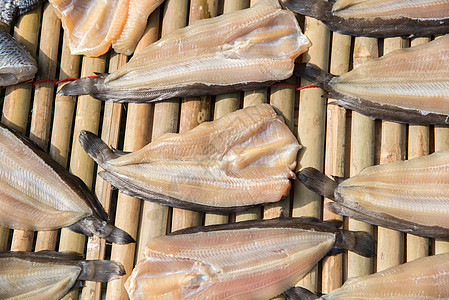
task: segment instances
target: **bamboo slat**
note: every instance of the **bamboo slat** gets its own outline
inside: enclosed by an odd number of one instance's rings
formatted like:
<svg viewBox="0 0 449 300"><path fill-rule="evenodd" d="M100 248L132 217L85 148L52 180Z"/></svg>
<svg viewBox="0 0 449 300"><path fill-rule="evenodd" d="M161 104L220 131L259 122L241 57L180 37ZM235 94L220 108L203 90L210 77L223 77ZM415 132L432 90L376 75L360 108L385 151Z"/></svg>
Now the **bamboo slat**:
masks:
<svg viewBox="0 0 449 300"><path fill-rule="evenodd" d="M360 114L356 112L352 112L351 147L350 176L357 174L364 168L374 164L374 150L375 152L374 135L375 131L374 122L371 118ZM354 48L354 57L353 62L354 68L367 60L378 56L378 48L376 39L368 38L356 38ZM373 258L366 258L348 251L348 264L347 277L354 277L363 275L373 273ZM348 219L348 228L351 230L358 230L373 233L373 226L353 219Z"/></svg>
<svg viewBox="0 0 449 300"><path fill-rule="evenodd" d="M435 134L434 132L435 143L434 147L435 151L446 149L449 149L449 128L446 126L435 126ZM445 253L449 252L449 242L436 240L435 243L435 254Z"/></svg>
<svg viewBox="0 0 449 300"><path fill-rule="evenodd" d="M28 121L32 92L32 84L28 83L23 83L18 85L7 87L4 103L1 122L20 131L23 134L25 134ZM19 43L25 46L25 47L35 59L36 58L39 36L39 28L34 25L40 23L42 6L40 5L29 13L19 18L14 29L14 36ZM10 249L17 251L31 251L33 245L34 231L14 230L13 237Z"/></svg>
<svg viewBox="0 0 449 300"><path fill-rule="evenodd" d="M324 150L324 144L326 113L326 107L323 95L323 91L319 89L307 89L301 91L300 96L298 127L298 139L303 146L299 154L297 170L307 167L314 167L320 170L323 170ZM303 56L303 61L310 62L326 70L328 69L328 64L330 44L329 40L330 36L329 31L325 25L314 19L307 17L305 19L304 32L311 41L312 45L309 49ZM309 190L302 184L297 181L295 181L292 214L294 216L306 216L321 217L322 205L321 197L317 194ZM299 285L315 292L317 291L318 275L318 270L316 266L310 273L300 281ZM301 85L310 84L306 80L301 80Z"/></svg>
<svg viewBox="0 0 449 300"><path fill-rule="evenodd" d="M345 177L345 157L346 135L346 110L336 105L329 105L334 99L328 99L327 114L326 139L326 143L325 164L324 173L329 176L336 176ZM350 36L333 33L331 52L330 69L330 74L340 75L348 72L351 46L351 38ZM341 286L343 281L343 255L331 256L324 259L322 266L322 292L327 293ZM344 220L341 216L334 214L323 207L323 220L336 219ZM329 199L324 199L324 204L331 202Z"/></svg>

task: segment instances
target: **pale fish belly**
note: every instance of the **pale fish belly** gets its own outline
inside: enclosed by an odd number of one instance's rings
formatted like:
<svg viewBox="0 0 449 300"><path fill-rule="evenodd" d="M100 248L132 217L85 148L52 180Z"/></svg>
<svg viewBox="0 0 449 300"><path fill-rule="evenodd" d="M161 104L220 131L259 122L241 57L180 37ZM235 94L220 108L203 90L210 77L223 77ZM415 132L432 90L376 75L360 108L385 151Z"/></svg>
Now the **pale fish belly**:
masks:
<svg viewBox="0 0 449 300"><path fill-rule="evenodd" d="M443 150L428 156L416 158L408 161L403 161L366 168L361 173L342 182L335 191L336 201L347 207L369 215L374 214L385 214L417 224L429 226L437 226L449 229L449 197L447 193L449 185L449 151Z"/></svg>
<svg viewBox="0 0 449 300"><path fill-rule="evenodd" d="M343 75L332 79L329 84L338 93L357 97L381 106L386 105L398 107L405 110L417 110L423 115L434 113L449 115L449 96L447 92L449 88L449 35L427 44L406 49L396 50L378 59L373 59Z"/></svg>
<svg viewBox="0 0 449 300"><path fill-rule="evenodd" d="M372 19L376 18L387 19L395 19L403 17L414 19L428 20L448 18L449 14L449 0L363 0L337 0L332 8L334 15L344 18L361 18Z"/></svg>
<svg viewBox="0 0 449 300"><path fill-rule="evenodd" d="M335 241L335 233L306 231L292 228L275 228L263 229L253 228L228 231L204 232L191 234L161 237L151 240L145 250L145 257L136 267L125 285L131 299L237 299L268 299L281 293L300 279L331 249Z"/></svg>
<svg viewBox="0 0 449 300"><path fill-rule="evenodd" d="M322 299L334 300L353 299L422 299L449 299L449 253L421 258L405 264L399 265L371 275L364 276L348 279L342 287L322 297Z"/></svg>

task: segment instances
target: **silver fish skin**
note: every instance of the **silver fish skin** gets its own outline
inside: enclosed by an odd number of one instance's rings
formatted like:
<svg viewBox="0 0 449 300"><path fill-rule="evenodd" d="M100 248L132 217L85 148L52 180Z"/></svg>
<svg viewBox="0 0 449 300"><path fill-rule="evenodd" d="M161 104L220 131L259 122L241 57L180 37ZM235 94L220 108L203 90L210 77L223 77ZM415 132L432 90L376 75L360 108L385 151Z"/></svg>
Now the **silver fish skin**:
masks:
<svg viewBox="0 0 449 300"><path fill-rule="evenodd" d="M131 299L267 299L274 297L292 286L312 269L315 264L327 254L339 253L345 249L368 257L373 255L373 239L368 233L339 230L340 221L322 221L312 218L284 218L286 219L255 220L222 225L193 227L178 231L166 236L161 236L153 239L146 245L144 258L136 266L126 283L125 287Z"/></svg>
<svg viewBox="0 0 449 300"><path fill-rule="evenodd" d="M356 36L364 36L380 38L395 37L400 37L409 38L413 37L439 35L449 33L449 0L338 0L334 1L312 0L280 0L281 5L294 12L315 18L321 21L328 26L330 30L344 34Z"/></svg>
<svg viewBox="0 0 449 300"><path fill-rule="evenodd" d="M334 300L342 300L371 299L375 300L388 299L405 299L410 300L433 299L449 299L449 253L443 253L438 255L420 258L404 264L392 267L377 273L369 275L351 278L346 281L342 287L320 297L303 288L293 289L286 293L291 297L288 299L301 300L311 299Z"/></svg>
<svg viewBox="0 0 449 300"><path fill-rule="evenodd" d="M312 64L298 64L295 70L295 74L313 82L328 92L330 97L336 99L337 104L364 114L373 118L406 123L448 125L449 121L449 95L447 91L449 87L449 34L428 43L413 47L393 51L379 58L370 60L347 73L340 76L335 76L324 71Z"/></svg>
<svg viewBox="0 0 449 300"><path fill-rule="evenodd" d="M44 0L0 0L0 21L8 25L10 25L13 20L17 17L29 11L39 5Z"/></svg>
<svg viewBox="0 0 449 300"><path fill-rule="evenodd" d="M0 299L7 300L29 299L38 300L60 299L72 289L80 287L82 281L86 281L107 282L116 279L125 274L125 270L121 264L115 261L97 260L84 260L80 254L72 252L60 252L50 251L28 252L15 251L11 252L0 252Z"/></svg>
<svg viewBox="0 0 449 300"><path fill-rule="evenodd" d="M449 196L447 192L447 186L449 182L449 150L442 150L427 156L370 167L366 168L358 174L340 182L330 179L314 168L305 168L297 174L300 181L304 183L308 188L335 201L327 205L327 209L344 216L348 216L368 223L420 236L445 240L449 240Z"/></svg>
<svg viewBox="0 0 449 300"><path fill-rule="evenodd" d="M37 62L26 49L15 40L10 34L0 30L0 86L8 86L32 79L34 77L38 70Z"/></svg>
<svg viewBox="0 0 449 300"><path fill-rule="evenodd" d="M108 216L98 199L90 192L85 184L77 177L70 173L54 161L42 150L31 141L0 123L0 225L6 226L12 229L31 230L35 231L42 230L52 230L65 227L88 236L96 235L112 242L123 244L135 241L124 231L107 223Z"/></svg>

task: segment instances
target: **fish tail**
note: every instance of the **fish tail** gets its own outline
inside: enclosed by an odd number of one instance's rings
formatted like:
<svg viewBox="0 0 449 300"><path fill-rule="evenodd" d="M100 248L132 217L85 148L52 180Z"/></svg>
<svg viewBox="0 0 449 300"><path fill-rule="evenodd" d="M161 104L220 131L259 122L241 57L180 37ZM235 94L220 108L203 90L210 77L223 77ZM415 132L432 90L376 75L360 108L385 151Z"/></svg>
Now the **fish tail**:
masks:
<svg viewBox="0 0 449 300"><path fill-rule="evenodd" d="M302 287L293 287L283 293L286 297L287 295L287 299L292 300L313 300L320 299L322 298L318 296L312 292Z"/></svg>
<svg viewBox="0 0 449 300"><path fill-rule="evenodd" d="M313 64L309 63L300 63L295 65L294 74L315 84L324 90L329 91L330 89L328 84L335 76L323 70L317 66Z"/></svg>
<svg viewBox="0 0 449 300"><path fill-rule="evenodd" d="M115 154L101 138L91 132L82 130L79 136L79 141L85 152L101 166L103 166L106 161L117 158L119 155Z"/></svg>
<svg viewBox="0 0 449 300"><path fill-rule="evenodd" d="M81 262L82 270L77 280L89 281L102 282L107 282L118 278L126 274L125 270L122 264L118 262L114 261L100 260L87 260Z"/></svg>
<svg viewBox="0 0 449 300"><path fill-rule="evenodd" d="M316 19L322 20L326 18L327 12L330 12L332 8L332 3L326 1L320 0L280 0L281 5L293 12L315 18Z"/></svg>
<svg viewBox="0 0 449 300"><path fill-rule="evenodd" d="M65 96L90 95L95 96L102 93L105 87L104 84L105 79L103 75L99 77L89 77L78 79L72 82L65 85L59 90L58 94Z"/></svg>
<svg viewBox="0 0 449 300"><path fill-rule="evenodd" d="M312 167L308 167L303 169L296 174L298 178L306 187L315 192L319 194L332 200L335 200L334 192L338 185L338 182L331 179L323 174L318 170Z"/></svg>
<svg viewBox="0 0 449 300"><path fill-rule="evenodd" d="M374 257L374 240L372 236L368 233L363 231L355 231L341 230L336 236L336 241L334 247L343 249L351 251L356 253L365 257Z"/></svg>
<svg viewBox="0 0 449 300"><path fill-rule="evenodd" d="M89 216L80 220L76 223L69 226L68 228L76 232L84 234L90 237L94 235L116 244L125 244L134 243L135 241L128 233L123 230L112 225L94 216Z"/></svg>

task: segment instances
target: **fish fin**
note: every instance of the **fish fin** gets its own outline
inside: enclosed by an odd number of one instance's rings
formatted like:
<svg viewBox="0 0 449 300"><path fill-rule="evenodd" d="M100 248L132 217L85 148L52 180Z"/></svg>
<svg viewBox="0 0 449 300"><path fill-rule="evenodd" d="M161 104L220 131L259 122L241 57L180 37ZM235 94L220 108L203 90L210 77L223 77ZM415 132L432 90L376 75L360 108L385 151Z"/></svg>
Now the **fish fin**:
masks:
<svg viewBox="0 0 449 300"><path fill-rule="evenodd" d="M117 156L122 156L130 153L132 152L128 152L117 149L113 147L110 148L113 153L119 155Z"/></svg>
<svg viewBox="0 0 449 300"><path fill-rule="evenodd" d="M284 295L290 300L314 300L319 299L321 298L312 292L302 287L293 287L284 292Z"/></svg>
<svg viewBox="0 0 449 300"><path fill-rule="evenodd" d="M94 72L95 75L101 77L101 78L105 78L110 74L108 73L104 73Z"/></svg>
<svg viewBox="0 0 449 300"><path fill-rule="evenodd" d="M348 179L347 177L332 176L333 180L337 182L339 184Z"/></svg>
<svg viewBox="0 0 449 300"><path fill-rule="evenodd" d="M25 260L30 261L48 262L49 261L53 262L54 261L79 261L84 259L82 254L70 251L65 252L61 252L49 250L43 250L37 252L15 251L0 251L0 257L14 257Z"/></svg>
<svg viewBox="0 0 449 300"><path fill-rule="evenodd" d="M300 14L315 18L316 19L321 20L325 19L327 14L332 10L332 4L322 0L280 0L281 5L291 11Z"/></svg>
<svg viewBox="0 0 449 300"><path fill-rule="evenodd" d="M101 166L103 166L106 161L120 157L112 151L104 141L96 135L91 132L82 130L79 137L79 141L85 152Z"/></svg>
<svg viewBox="0 0 449 300"><path fill-rule="evenodd" d="M120 263L115 261L99 260L89 260L81 262L82 270L77 280L101 282L107 282L118 278L126 274L124 267Z"/></svg>
<svg viewBox="0 0 449 300"><path fill-rule="evenodd" d="M334 247L338 249L338 248L351 251L356 253L365 257L374 257L374 239L369 233L362 231L355 231L341 230L336 236L336 241Z"/></svg>
<svg viewBox="0 0 449 300"><path fill-rule="evenodd" d="M334 192L338 185L338 183L320 172L317 169L310 167L303 169L296 174L298 178L306 187L315 192L319 194L332 200L335 200Z"/></svg>
<svg viewBox="0 0 449 300"><path fill-rule="evenodd" d="M96 216L88 216L67 227L73 231L84 234L89 237L95 235L108 241L117 244L125 244L134 243L135 241L127 232L95 217Z"/></svg>
<svg viewBox="0 0 449 300"><path fill-rule="evenodd" d="M94 96L102 91L104 87L104 77L88 77L79 79L74 81L63 86L58 92L59 95L66 96L89 95Z"/></svg>
<svg viewBox="0 0 449 300"><path fill-rule="evenodd" d="M309 63L299 63L295 65L294 74L302 78L312 82L321 88L327 91L330 90L328 86L329 81L333 79L335 76L323 70L317 66L313 64Z"/></svg>

